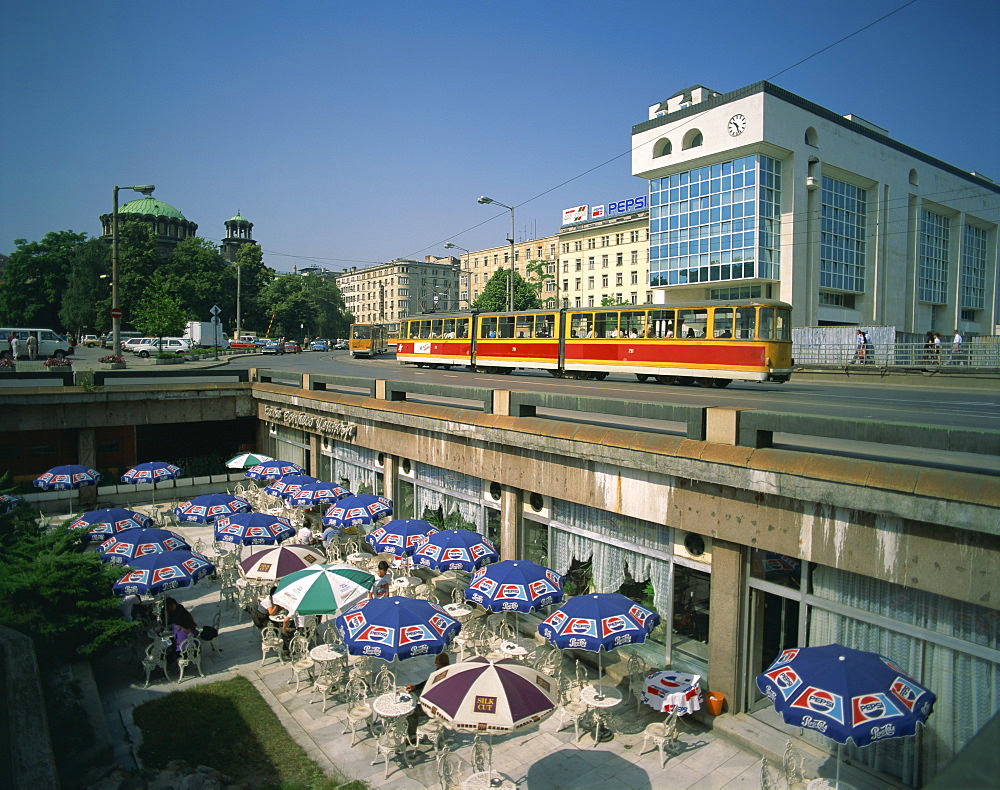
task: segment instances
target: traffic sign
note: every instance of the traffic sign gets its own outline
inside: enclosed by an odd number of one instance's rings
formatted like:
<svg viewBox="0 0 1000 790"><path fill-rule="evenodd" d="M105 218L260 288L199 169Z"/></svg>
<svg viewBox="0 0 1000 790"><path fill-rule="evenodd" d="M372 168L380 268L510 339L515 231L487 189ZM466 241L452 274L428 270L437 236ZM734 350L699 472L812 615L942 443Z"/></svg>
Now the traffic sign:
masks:
<svg viewBox="0 0 1000 790"><path fill-rule="evenodd" d="M114 318L121 318L123 313L121 308L112 308L110 311L110 315Z"/></svg>
<svg viewBox="0 0 1000 790"><path fill-rule="evenodd" d="M214 316L218 316L221 312L221 308L220 308L216 305L211 308L210 313Z"/></svg>
<svg viewBox="0 0 1000 790"><path fill-rule="evenodd" d="M217 325L220 323L220 319L216 316L213 316L212 320L211 318L211 323Z"/></svg>

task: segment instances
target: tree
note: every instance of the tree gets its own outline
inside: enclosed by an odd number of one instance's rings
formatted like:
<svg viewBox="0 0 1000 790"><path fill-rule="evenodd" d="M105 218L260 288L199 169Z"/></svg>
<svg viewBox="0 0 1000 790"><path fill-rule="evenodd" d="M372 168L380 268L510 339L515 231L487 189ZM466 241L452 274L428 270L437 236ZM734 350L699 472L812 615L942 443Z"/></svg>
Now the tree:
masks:
<svg viewBox="0 0 1000 790"><path fill-rule="evenodd" d="M550 280L555 281L557 275L548 273L549 261L541 259L527 261L526 270L528 277L528 282L535 291L536 297L540 306L550 307L555 306L556 297L543 298L542 294L545 288L546 283Z"/></svg>
<svg viewBox="0 0 1000 790"><path fill-rule="evenodd" d="M630 303L623 300L617 297L607 296L607 295L602 297L601 306L607 306L611 307L616 306L628 306Z"/></svg>
<svg viewBox="0 0 1000 790"><path fill-rule="evenodd" d="M224 259L214 243L199 237L189 237L180 241L160 270L170 291L178 297L190 320L209 321L212 306L219 306L224 317L235 318L236 280L235 268Z"/></svg>
<svg viewBox="0 0 1000 790"><path fill-rule="evenodd" d="M133 325L147 337L182 336L186 327L187 315L179 299L172 295L172 291L165 275L159 272L153 276L151 284L145 289L142 298L133 311Z"/></svg>
<svg viewBox="0 0 1000 790"><path fill-rule="evenodd" d="M99 239L89 239L76 247L72 255L70 270L58 315L62 326L71 331L80 332L85 327L94 333L110 330L111 284L110 246Z"/></svg>
<svg viewBox="0 0 1000 790"><path fill-rule="evenodd" d="M350 321L340 291L333 283L312 275L305 276L289 274L277 277L262 293L262 302L275 318L270 334L296 338L302 334L312 334L324 336L346 336Z"/></svg>
<svg viewBox="0 0 1000 790"><path fill-rule="evenodd" d="M275 278L275 271L264 265L262 251L259 245L247 243L240 246L237 251L236 265L240 270L239 276L241 297L241 320L244 327L235 327L235 311L233 315L233 325L237 330L237 334L241 334L243 328L256 328L262 332L270 318L270 312L266 311L261 296Z"/></svg>
<svg viewBox="0 0 1000 790"><path fill-rule="evenodd" d="M471 305L473 309L491 312L506 311L508 302L508 284L511 270L501 268L496 271L486 284L480 295ZM520 274L514 271L514 293L513 306L514 310L526 310L539 308L539 303L535 286L523 279Z"/></svg>
<svg viewBox="0 0 1000 790"><path fill-rule="evenodd" d="M73 260L79 247L87 238L86 234L67 231L49 232L40 242L28 242L22 238L14 241L16 248L4 270L0 293L0 313L7 325L73 329L60 323L59 314Z"/></svg>
<svg viewBox="0 0 1000 790"><path fill-rule="evenodd" d="M150 226L140 220L119 221L119 304L123 312L123 323L137 327L134 320L134 313L153 277L163 263L158 253L156 239Z"/></svg>

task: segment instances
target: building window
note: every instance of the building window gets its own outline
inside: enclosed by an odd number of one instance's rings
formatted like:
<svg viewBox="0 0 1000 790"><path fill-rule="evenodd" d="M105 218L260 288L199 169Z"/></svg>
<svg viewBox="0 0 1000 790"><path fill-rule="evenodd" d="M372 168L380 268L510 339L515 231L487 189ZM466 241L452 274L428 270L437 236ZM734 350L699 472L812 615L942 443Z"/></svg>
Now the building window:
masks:
<svg viewBox="0 0 1000 790"><path fill-rule="evenodd" d="M577 296L574 300L574 306L578 308L582 306L581 303L581 297Z"/></svg>
<svg viewBox="0 0 1000 790"><path fill-rule="evenodd" d="M601 237L601 247L610 246L610 237L607 235L605 235Z"/></svg>
<svg viewBox="0 0 1000 790"><path fill-rule="evenodd" d="M638 230L632 230L629 234L629 239L630 243L635 243L639 241L640 233Z"/></svg>
<svg viewBox="0 0 1000 790"><path fill-rule="evenodd" d="M568 242L564 243L562 243L562 252L567 254L570 250L570 246Z"/></svg>
<svg viewBox="0 0 1000 790"><path fill-rule="evenodd" d="M974 226L965 225L963 235L960 275L960 308L971 310L980 310L985 308L985 289L987 262L987 231Z"/></svg>
<svg viewBox="0 0 1000 790"><path fill-rule="evenodd" d="M567 261L563 261L563 271L564 273L569 271L569 262Z"/></svg>
<svg viewBox="0 0 1000 790"><path fill-rule="evenodd" d="M609 276L605 274L606 275L602 275L602 288L607 288L609 285Z"/></svg>
<svg viewBox="0 0 1000 790"><path fill-rule="evenodd" d="M595 297L593 296L588 296L587 301L587 307L591 307L595 306Z"/></svg>
<svg viewBox="0 0 1000 790"><path fill-rule="evenodd" d="M821 306L831 306L842 307L851 309L855 309L855 294L851 293L842 293L820 292L818 296L818 304Z"/></svg>
<svg viewBox="0 0 1000 790"><path fill-rule="evenodd" d="M581 251L582 249L582 240L576 240L574 243L574 251Z"/></svg>
<svg viewBox="0 0 1000 790"><path fill-rule="evenodd" d="M624 241L624 233L616 233L615 236L615 244L618 245L622 244Z"/></svg>
<svg viewBox="0 0 1000 790"><path fill-rule="evenodd" d="M948 218L925 209L921 213L918 271L918 300L942 305L947 302L949 232Z"/></svg>
<svg viewBox="0 0 1000 790"><path fill-rule="evenodd" d="M569 289L569 280L567 279L563 279L563 283L562 286L564 291L568 291Z"/></svg>
<svg viewBox="0 0 1000 790"><path fill-rule="evenodd" d="M616 266L622 266L623 264L623 254L624 253L620 252L616 254Z"/></svg>
<svg viewBox="0 0 1000 790"><path fill-rule="evenodd" d="M634 265L638 264L638 250L632 250L630 254L630 264Z"/></svg>
<svg viewBox="0 0 1000 790"><path fill-rule="evenodd" d="M820 287L861 293L865 290L866 238L867 190L824 176L822 182L820 241Z"/></svg>
<svg viewBox="0 0 1000 790"><path fill-rule="evenodd" d="M591 237L587 239L587 247L588 249L592 249L596 247L596 239L597 238Z"/></svg>
<svg viewBox="0 0 1000 790"><path fill-rule="evenodd" d="M582 269L582 259L575 259L575 270L577 271L581 271Z"/></svg>
<svg viewBox="0 0 1000 790"><path fill-rule="evenodd" d="M703 135L698 129L691 129L684 135L682 149L686 150L695 147L703 146Z"/></svg>
<svg viewBox="0 0 1000 790"><path fill-rule="evenodd" d="M653 158L656 158L672 154L672 145L670 140L666 138L662 138L654 144L653 153Z"/></svg>
<svg viewBox="0 0 1000 790"><path fill-rule="evenodd" d="M630 295L630 303L634 305L639 303L638 302L638 296L637 292L631 292Z"/></svg>
<svg viewBox="0 0 1000 790"><path fill-rule="evenodd" d="M727 288L710 289L710 299L718 301L728 301L736 299L740 299L761 298L762 294L761 286L757 285L753 286L743 286ZM823 294L819 294L822 301Z"/></svg>
<svg viewBox="0 0 1000 790"><path fill-rule="evenodd" d="M602 255L602 268L607 268L609 264L609 257L607 254L603 254L605 255Z"/></svg>
<svg viewBox="0 0 1000 790"><path fill-rule="evenodd" d="M592 275L587 278L587 288L589 289L593 289L594 287L595 279Z"/></svg>
<svg viewBox="0 0 1000 790"><path fill-rule="evenodd" d="M616 283L615 281L616 286L621 286L623 283L623 274L622 272L618 272L617 274L616 272Z"/></svg>
<svg viewBox="0 0 1000 790"><path fill-rule="evenodd" d="M595 266L595 258L592 256L588 256L587 262L588 270L593 270Z"/></svg>
<svg viewBox="0 0 1000 790"><path fill-rule="evenodd" d="M781 162L762 155L753 155L650 180L649 285L655 287L755 278L780 279L780 224Z"/></svg>
<svg viewBox="0 0 1000 790"><path fill-rule="evenodd" d="M581 288L582 278L575 278L575 290L580 290Z"/></svg>
<svg viewBox="0 0 1000 790"><path fill-rule="evenodd" d="M630 284L638 284L638 271L631 271L630 274Z"/></svg>

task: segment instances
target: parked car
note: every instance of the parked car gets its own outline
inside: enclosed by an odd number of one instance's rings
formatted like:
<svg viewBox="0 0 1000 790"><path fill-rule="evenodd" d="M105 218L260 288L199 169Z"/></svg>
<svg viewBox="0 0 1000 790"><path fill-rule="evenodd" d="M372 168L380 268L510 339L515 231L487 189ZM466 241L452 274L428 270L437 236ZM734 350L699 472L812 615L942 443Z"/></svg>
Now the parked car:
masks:
<svg viewBox="0 0 1000 790"><path fill-rule="evenodd" d="M347 340L337 340L334 346L334 350L346 350L349 348L349 344Z"/></svg>
<svg viewBox="0 0 1000 790"><path fill-rule="evenodd" d="M255 348L255 344L256 338L252 336L242 336L237 339L230 340L228 347L231 349L248 349Z"/></svg>
<svg viewBox="0 0 1000 790"><path fill-rule="evenodd" d="M284 345L273 339L265 339L260 347L260 353L265 354L281 354L285 353L285 349Z"/></svg>
<svg viewBox="0 0 1000 790"><path fill-rule="evenodd" d="M328 340L322 339L313 340L309 346L309 351L330 351L330 344Z"/></svg>
<svg viewBox="0 0 1000 790"><path fill-rule="evenodd" d="M155 340L155 338L148 338L141 336L137 337L131 337L127 339L122 338L122 348L123 352L133 352L138 345Z"/></svg>
<svg viewBox="0 0 1000 790"><path fill-rule="evenodd" d="M136 331L129 330L125 331L120 331L120 340L124 348L127 341L131 339L140 339L145 338L143 334ZM113 334L109 332L101 338L101 344L102 348L110 349L113 344Z"/></svg>
<svg viewBox="0 0 1000 790"><path fill-rule="evenodd" d="M96 347L99 343L99 339L96 335L92 334L88 334L81 337L80 343L90 348Z"/></svg>
<svg viewBox="0 0 1000 790"><path fill-rule="evenodd" d="M160 339L152 338L148 338L132 347L132 352L142 358L147 358L151 355L168 352L181 353L188 352L191 348L190 342L186 339L182 338L164 338Z"/></svg>
<svg viewBox="0 0 1000 790"><path fill-rule="evenodd" d="M284 351L287 353L301 353L302 349L299 343L292 341L286 341L284 345Z"/></svg>

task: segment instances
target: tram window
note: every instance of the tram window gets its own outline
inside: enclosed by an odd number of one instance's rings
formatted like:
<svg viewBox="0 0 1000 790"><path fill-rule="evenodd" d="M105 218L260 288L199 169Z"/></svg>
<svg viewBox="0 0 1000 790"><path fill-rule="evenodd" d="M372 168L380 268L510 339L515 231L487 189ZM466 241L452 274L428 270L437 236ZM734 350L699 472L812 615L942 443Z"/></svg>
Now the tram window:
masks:
<svg viewBox="0 0 1000 790"><path fill-rule="evenodd" d="M753 339L755 336L755 308L751 307L742 307L736 309L736 324L735 335L737 339Z"/></svg>
<svg viewBox="0 0 1000 790"><path fill-rule="evenodd" d="M456 322L456 336L459 338L467 338L469 335L469 319L461 319Z"/></svg>
<svg viewBox="0 0 1000 790"><path fill-rule="evenodd" d="M446 339L452 339L456 337L455 326L455 319L445 319L443 322L443 333L442 337Z"/></svg>
<svg viewBox="0 0 1000 790"><path fill-rule="evenodd" d="M440 339L443 335L443 321L440 319L433 319L431 322L431 333L430 337L433 339Z"/></svg>
<svg viewBox="0 0 1000 790"><path fill-rule="evenodd" d="M762 307L760 311L759 326L758 331L760 339L773 339L774 335L774 309L769 307Z"/></svg>
<svg viewBox="0 0 1000 790"><path fill-rule="evenodd" d="M576 338L584 338L593 337L593 314L585 313L577 313L572 315L572 336Z"/></svg>
<svg viewBox="0 0 1000 790"><path fill-rule="evenodd" d="M713 313L713 335L715 338L724 339L732 338L733 308L716 308Z"/></svg>
<svg viewBox="0 0 1000 790"><path fill-rule="evenodd" d="M618 312L605 312L596 314L595 336L601 338L616 338L620 337L618 325Z"/></svg>
<svg viewBox="0 0 1000 790"><path fill-rule="evenodd" d="M622 337L636 339L644 336L645 316L645 312L623 312L620 317L620 324L619 328Z"/></svg>
<svg viewBox="0 0 1000 790"><path fill-rule="evenodd" d="M499 316L498 337L505 338L514 338L514 315Z"/></svg>
<svg viewBox="0 0 1000 790"><path fill-rule="evenodd" d="M431 332L431 324L430 320L421 320L420 325L420 337L424 339L429 339Z"/></svg>
<svg viewBox="0 0 1000 790"><path fill-rule="evenodd" d="M479 337L484 338L496 338L497 336L498 319L494 316L485 316L480 319L480 330Z"/></svg>
<svg viewBox="0 0 1000 790"><path fill-rule="evenodd" d="M534 315L520 315L516 317L515 330L515 338L530 338L534 337Z"/></svg>
<svg viewBox="0 0 1000 790"><path fill-rule="evenodd" d="M551 338L554 334L554 315L539 315L536 319L536 336L539 338Z"/></svg>
<svg viewBox="0 0 1000 790"><path fill-rule="evenodd" d="M655 310L648 313L649 317L646 332L646 336L652 338L674 338L674 332L675 314L673 310Z"/></svg>
<svg viewBox="0 0 1000 790"><path fill-rule="evenodd" d="M677 311L677 319L676 336L679 338L704 338L708 321L707 310L703 308L701 309L682 309Z"/></svg>
<svg viewBox="0 0 1000 790"><path fill-rule="evenodd" d="M776 339L783 341L791 341L791 311L787 309L779 308L776 311L777 328L776 335Z"/></svg>

